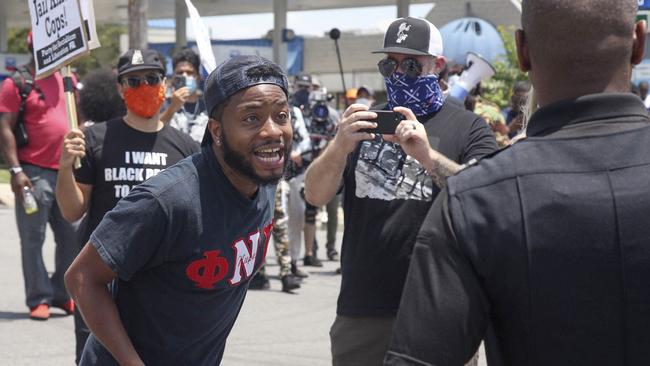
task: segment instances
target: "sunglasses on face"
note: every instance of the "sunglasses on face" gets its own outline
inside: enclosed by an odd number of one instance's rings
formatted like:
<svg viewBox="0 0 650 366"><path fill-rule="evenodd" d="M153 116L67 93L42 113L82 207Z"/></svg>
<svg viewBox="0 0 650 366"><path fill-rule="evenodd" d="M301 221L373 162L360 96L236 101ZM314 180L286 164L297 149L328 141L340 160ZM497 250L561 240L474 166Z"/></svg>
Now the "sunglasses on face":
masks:
<svg viewBox="0 0 650 366"><path fill-rule="evenodd" d="M422 72L423 68L422 64L413 58L405 58L400 63L395 59L388 57L383 59L378 62L378 68L380 73L385 77L390 77L400 66L406 76L413 78L420 76Z"/></svg>
<svg viewBox="0 0 650 366"><path fill-rule="evenodd" d="M123 79L123 84L127 85L132 88L136 88L140 86L143 82L150 86L154 86L159 84L162 80L162 76L159 74L148 74L143 77L131 76Z"/></svg>

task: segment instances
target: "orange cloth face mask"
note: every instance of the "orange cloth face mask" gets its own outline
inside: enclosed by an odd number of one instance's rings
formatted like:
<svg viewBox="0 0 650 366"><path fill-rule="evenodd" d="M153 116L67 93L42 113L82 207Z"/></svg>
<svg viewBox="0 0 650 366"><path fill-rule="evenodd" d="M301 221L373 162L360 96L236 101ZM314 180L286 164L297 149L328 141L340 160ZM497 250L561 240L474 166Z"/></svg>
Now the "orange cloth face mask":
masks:
<svg viewBox="0 0 650 366"><path fill-rule="evenodd" d="M152 86L144 84L141 85L136 88L127 88L124 92L124 100L127 108L134 113L142 117L149 118L156 114L160 109L161 106L164 101L164 86L161 84Z"/></svg>

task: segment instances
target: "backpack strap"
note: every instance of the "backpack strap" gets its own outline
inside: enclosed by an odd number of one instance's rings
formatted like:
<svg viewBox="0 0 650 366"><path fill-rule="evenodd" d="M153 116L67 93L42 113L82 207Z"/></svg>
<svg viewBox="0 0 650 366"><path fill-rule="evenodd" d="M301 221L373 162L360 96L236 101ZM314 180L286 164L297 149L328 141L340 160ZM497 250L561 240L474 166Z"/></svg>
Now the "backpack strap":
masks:
<svg viewBox="0 0 650 366"><path fill-rule="evenodd" d="M37 89L42 99L43 96L39 89L34 85L34 79L29 71L25 66L21 66L10 76L18 89L21 101L17 117L16 125L13 130L16 141L17 147L25 146L28 142L28 138L23 119L24 115L27 97L33 89Z"/></svg>
<svg viewBox="0 0 650 366"><path fill-rule="evenodd" d="M14 83L18 89L21 99L25 100L34 87L34 81L30 73L22 65L12 74L11 78L13 79Z"/></svg>

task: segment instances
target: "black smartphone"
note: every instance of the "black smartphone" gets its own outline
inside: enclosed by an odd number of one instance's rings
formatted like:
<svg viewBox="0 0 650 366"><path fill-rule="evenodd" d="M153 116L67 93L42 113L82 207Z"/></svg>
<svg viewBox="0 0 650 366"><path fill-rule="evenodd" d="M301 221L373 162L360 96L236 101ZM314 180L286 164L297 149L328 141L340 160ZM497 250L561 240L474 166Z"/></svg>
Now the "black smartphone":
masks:
<svg viewBox="0 0 650 366"><path fill-rule="evenodd" d="M179 89L185 86L186 84L186 77L184 76L174 76L173 83L174 89Z"/></svg>
<svg viewBox="0 0 650 366"><path fill-rule="evenodd" d="M377 120L368 120L377 123L377 127L373 129L372 128L359 130L362 132L374 133L383 134L395 134L396 129L399 124L404 118L402 114L393 111L387 110L369 110L369 112L373 112L377 114Z"/></svg>

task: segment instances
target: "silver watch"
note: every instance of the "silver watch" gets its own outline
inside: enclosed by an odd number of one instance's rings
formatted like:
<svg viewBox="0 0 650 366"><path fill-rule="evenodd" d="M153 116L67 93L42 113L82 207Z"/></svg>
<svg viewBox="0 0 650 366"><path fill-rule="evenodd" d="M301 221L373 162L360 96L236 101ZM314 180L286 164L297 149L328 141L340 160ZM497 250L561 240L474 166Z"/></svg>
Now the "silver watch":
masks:
<svg viewBox="0 0 650 366"><path fill-rule="evenodd" d="M19 173L23 172L23 168L20 166L13 166L15 167L10 167L9 169L11 176L15 176L16 175Z"/></svg>

